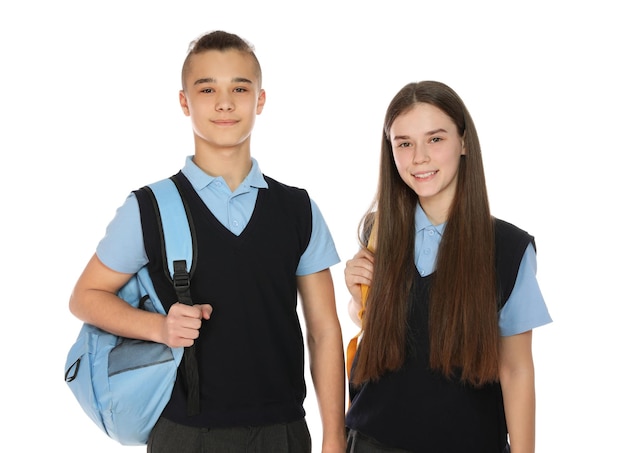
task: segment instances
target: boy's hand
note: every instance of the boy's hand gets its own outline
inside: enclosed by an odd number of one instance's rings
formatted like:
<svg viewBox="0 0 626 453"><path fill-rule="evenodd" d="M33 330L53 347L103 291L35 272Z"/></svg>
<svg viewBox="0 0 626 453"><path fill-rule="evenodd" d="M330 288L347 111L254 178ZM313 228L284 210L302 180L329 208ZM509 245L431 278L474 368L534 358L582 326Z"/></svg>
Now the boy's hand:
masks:
<svg viewBox="0 0 626 453"><path fill-rule="evenodd" d="M191 306L179 303L175 303L170 309L167 316L164 319L162 330L163 343L173 348L180 347L190 347L199 336L199 330L202 324L203 319L209 319L213 310L211 304L198 304Z"/></svg>

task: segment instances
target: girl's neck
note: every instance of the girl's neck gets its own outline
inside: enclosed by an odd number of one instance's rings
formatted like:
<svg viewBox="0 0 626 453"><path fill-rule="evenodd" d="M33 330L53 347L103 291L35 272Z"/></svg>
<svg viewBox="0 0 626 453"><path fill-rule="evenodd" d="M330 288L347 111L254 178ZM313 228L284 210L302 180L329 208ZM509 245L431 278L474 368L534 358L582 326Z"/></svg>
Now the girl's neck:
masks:
<svg viewBox="0 0 626 453"><path fill-rule="evenodd" d="M447 220L449 211L450 203L435 202L435 200L425 199L420 199L419 201L422 208L427 217L434 226L436 226L445 223Z"/></svg>

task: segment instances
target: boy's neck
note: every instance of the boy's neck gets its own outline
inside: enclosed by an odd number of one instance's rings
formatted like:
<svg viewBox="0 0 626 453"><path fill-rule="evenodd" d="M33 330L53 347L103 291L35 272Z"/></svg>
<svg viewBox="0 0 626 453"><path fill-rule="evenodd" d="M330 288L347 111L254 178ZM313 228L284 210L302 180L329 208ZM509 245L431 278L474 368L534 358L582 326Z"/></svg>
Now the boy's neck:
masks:
<svg viewBox="0 0 626 453"><path fill-rule="evenodd" d="M235 149L231 148L215 150L201 149L197 145L193 159L194 163L207 174L214 177L222 176L232 192L238 187L248 175L252 167L252 161L249 147Z"/></svg>

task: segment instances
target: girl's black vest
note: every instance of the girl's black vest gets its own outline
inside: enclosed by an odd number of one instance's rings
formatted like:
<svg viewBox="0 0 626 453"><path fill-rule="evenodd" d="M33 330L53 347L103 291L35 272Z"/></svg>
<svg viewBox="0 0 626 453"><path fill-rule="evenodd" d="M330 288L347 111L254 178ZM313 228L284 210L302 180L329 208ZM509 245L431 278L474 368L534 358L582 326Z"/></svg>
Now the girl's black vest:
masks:
<svg viewBox="0 0 626 453"><path fill-rule="evenodd" d="M195 351L199 362L201 409L200 415L187 417L184 373L180 366L172 398L163 413L165 418L184 425L210 428L215 427L255 426L299 420L304 417L303 402L305 395L303 338L296 310L297 300L296 267L311 238L312 218L310 199L304 190L286 186L265 176L269 189L260 189L252 217L241 235L235 236L215 218L186 178L180 172L174 176L191 211L197 242L197 251L191 283L192 300L197 304L210 303L213 307L212 319L203 321ZM142 224L150 274L165 309L169 309L177 300L172 284L164 275L161 242L153 215L142 214Z"/></svg>
<svg viewBox="0 0 626 453"><path fill-rule="evenodd" d="M347 414L347 426L388 446L415 452L462 453L501 453L507 444L507 432L500 384L495 383L478 389L443 377L429 368L428 322L429 288L432 276L423 277L416 271L410 297L409 348L406 363L399 371L383 375L378 382L368 382L360 388L350 387L351 406ZM495 229L496 247L496 263L500 306L504 305L512 292L521 260L528 244L534 244L534 237L506 222L496 219Z"/></svg>

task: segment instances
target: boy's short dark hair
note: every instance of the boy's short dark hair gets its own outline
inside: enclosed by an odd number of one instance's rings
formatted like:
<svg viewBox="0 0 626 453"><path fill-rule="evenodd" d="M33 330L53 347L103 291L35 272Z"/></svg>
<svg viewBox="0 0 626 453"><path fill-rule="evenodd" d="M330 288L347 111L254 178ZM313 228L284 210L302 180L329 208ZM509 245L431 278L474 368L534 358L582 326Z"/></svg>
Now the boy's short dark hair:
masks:
<svg viewBox="0 0 626 453"><path fill-rule="evenodd" d="M237 35L223 31L218 30L204 34L190 43L187 56L184 61L182 69L182 85L185 90L185 77L189 69L190 61L192 56L208 51L215 50L223 52L231 50L234 50L246 53L251 57L256 67L260 85L261 84L262 74L260 64L255 54L254 46L250 43Z"/></svg>

